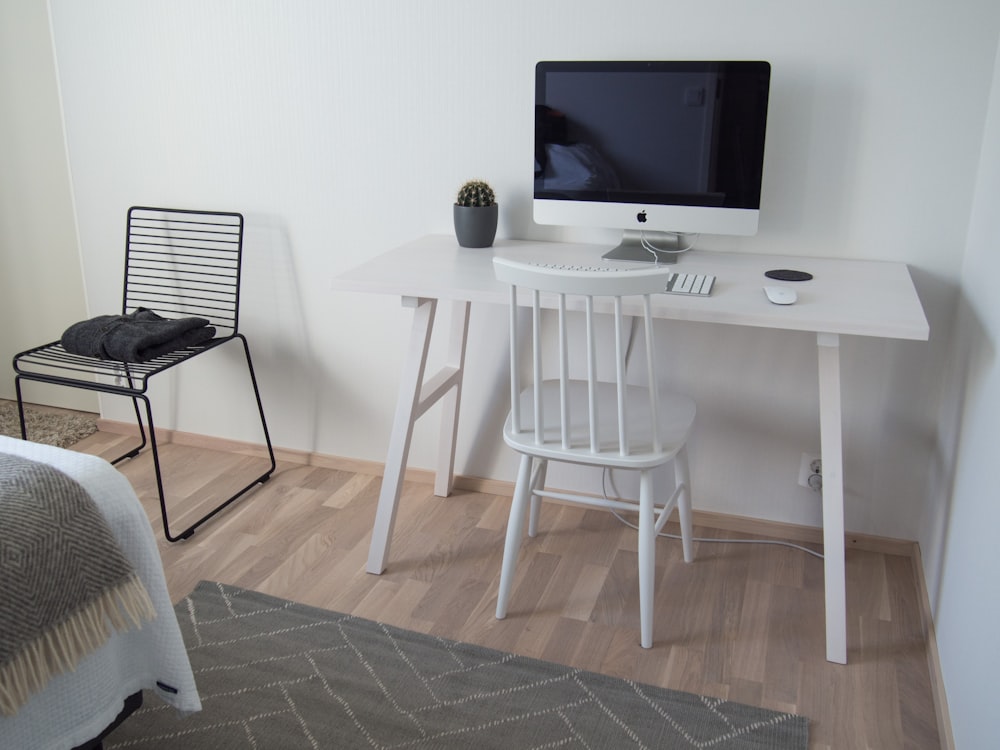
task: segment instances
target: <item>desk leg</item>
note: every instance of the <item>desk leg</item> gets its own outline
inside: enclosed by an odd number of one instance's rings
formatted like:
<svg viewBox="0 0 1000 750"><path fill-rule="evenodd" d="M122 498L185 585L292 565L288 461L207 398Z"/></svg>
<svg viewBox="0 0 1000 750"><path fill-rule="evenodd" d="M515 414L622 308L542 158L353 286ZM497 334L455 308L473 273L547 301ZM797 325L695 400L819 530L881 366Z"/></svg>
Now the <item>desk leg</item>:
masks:
<svg viewBox="0 0 1000 750"><path fill-rule="evenodd" d="M817 337L818 351L822 473L823 481L823 519L825 596L827 661L847 664L846 609L846 588L842 427L839 345L839 335L819 333Z"/></svg>
<svg viewBox="0 0 1000 750"><path fill-rule="evenodd" d="M403 305L415 308L409 348L404 363L398 394L396 408L370 546L368 562L366 568L369 573L380 574L385 570L414 424L419 415L418 411L420 390L423 379L436 309L437 299L425 299L403 298Z"/></svg>
<svg viewBox="0 0 1000 750"><path fill-rule="evenodd" d="M446 394L443 398L443 405L438 454L438 463L435 482L435 495L442 497L450 495L453 486L458 424L471 303L455 301L453 307L449 345L446 368L451 376Z"/></svg>
<svg viewBox="0 0 1000 750"><path fill-rule="evenodd" d="M425 368L434 325L437 300L425 298L403 298L403 305L415 308L410 342L401 377L396 408L366 568L369 573L381 574L386 567L414 426L417 420L434 404L443 400L443 409L435 490L435 495L446 496L450 493L453 482L456 441L470 310L470 302L454 302L447 362L439 371L425 381Z"/></svg>

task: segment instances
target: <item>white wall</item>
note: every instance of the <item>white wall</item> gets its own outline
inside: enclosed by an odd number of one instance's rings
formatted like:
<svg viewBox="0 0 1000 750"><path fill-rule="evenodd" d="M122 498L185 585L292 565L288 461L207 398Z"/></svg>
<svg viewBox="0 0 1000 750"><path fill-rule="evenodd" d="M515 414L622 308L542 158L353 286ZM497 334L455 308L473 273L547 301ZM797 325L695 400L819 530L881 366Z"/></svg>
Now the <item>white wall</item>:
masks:
<svg viewBox="0 0 1000 750"><path fill-rule="evenodd" d="M1000 517L993 463L997 458L997 416L1000 412L1000 364L997 359L997 343L1000 338L1000 299L995 284L1000 275L1000 221L996 215L1000 197L1000 59L998 55L966 250L962 272L962 292L948 392L944 422L950 429L942 432L952 443L949 452L955 455L953 493L943 496L933 524L929 524L921 547L933 552L925 558L935 614L937 636L957 748L989 747L996 744L995 711L995 679L1000 670L1000 651L996 647L996 623L1000 621L1000 602L996 584L1000 569L995 550L995 532L1000 526Z"/></svg>
<svg viewBox="0 0 1000 750"><path fill-rule="evenodd" d="M15 353L58 338L68 323L85 317L84 291L73 212L47 5L36 0L5 0L0 5L0 109L0 278L0 363L6 369ZM93 394L26 383L22 393L27 400L96 411L98 401ZM15 398L13 373L7 368L0 379L0 398Z"/></svg>
<svg viewBox="0 0 1000 750"><path fill-rule="evenodd" d="M500 194L503 236L608 238L599 232L564 233L531 225L530 216L532 67L542 58L765 58L774 66L761 229L756 238L703 238L703 247L910 262L932 329L930 343L848 339L843 344L848 529L917 539L942 486L937 429L939 394L1000 24L1000 6L991 0L969 0L957 11L936 2L740 3L562 0L481 5L464 2L254 2L183 0L164 6L118 0L50 0L90 313L107 312L118 297L123 213L133 203L236 209L248 214L249 231L243 326L254 347L274 438L279 445L378 461L383 460L410 314L394 300L331 292L330 278L360 261L420 234L449 231L453 190L467 177L487 177ZM699 400L699 427L692 453L697 508L819 525L819 499L796 484L800 454L818 448L815 347L811 336L677 324L662 326L685 354L668 377ZM511 479L514 463L499 441L504 324L500 310L476 309L457 466L460 473ZM184 430L252 440L251 420L222 415L208 407L235 397L203 396L183 374L166 395L181 394L163 419ZM410 465L431 467L433 417L418 430ZM237 372L222 360L207 369L217 379ZM108 417L127 419L125 407L104 403Z"/></svg>

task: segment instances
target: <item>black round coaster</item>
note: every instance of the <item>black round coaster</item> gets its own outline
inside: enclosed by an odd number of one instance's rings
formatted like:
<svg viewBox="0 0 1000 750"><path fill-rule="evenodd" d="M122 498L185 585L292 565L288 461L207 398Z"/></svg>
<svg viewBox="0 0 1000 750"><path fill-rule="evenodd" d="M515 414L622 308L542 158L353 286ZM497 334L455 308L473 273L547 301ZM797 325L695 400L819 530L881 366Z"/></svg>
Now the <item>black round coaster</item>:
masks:
<svg viewBox="0 0 1000 750"><path fill-rule="evenodd" d="M772 279L787 281L806 281L812 279L813 275L807 272L787 269L776 269L765 272L765 276Z"/></svg>

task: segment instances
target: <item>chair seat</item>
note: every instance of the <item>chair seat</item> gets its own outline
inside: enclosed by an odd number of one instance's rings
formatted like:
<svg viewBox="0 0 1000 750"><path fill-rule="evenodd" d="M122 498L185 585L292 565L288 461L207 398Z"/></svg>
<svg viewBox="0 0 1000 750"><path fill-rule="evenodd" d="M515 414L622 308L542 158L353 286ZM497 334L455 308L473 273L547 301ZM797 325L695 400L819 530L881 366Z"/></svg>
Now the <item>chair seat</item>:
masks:
<svg viewBox="0 0 1000 750"><path fill-rule="evenodd" d="M515 433L512 426L512 416L508 415L503 434L506 444L518 452L529 453L538 457L583 464L638 469L654 467L670 461L684 445L690 434L696 413L695 402L686 396L667 390L659 390L661 450L653 450L651 416L647 388L629 385L626 389L626 411L629 428L629 456L620 455L617 421L617 388L613 383L597 383L599 454L592 451L587 417L588 385L586 381L569 380L570 448L563 448L559 426L560 393L558 380L546 380L542 385L543 422L546 426L542 444L536 443L534 425L534 391L529 387L521 391L521 432Z"/></svg>
<svg viewBox="0 0 1000 750"><path fill-rule="evenodd" d="M124 394L140 393L145 392L149 378L190 358L229 341L234 336L223 336L195 346L184 347L142 362L124 362L97 358L68 352L59 341L34 348L16 355L13 361L15 372L20 375L31 375L43 382L67 385L77 384L81 387L88 388L95 384L93 389ZM121 381L116 385L96 382L96 378L113 378Z"/></svg>

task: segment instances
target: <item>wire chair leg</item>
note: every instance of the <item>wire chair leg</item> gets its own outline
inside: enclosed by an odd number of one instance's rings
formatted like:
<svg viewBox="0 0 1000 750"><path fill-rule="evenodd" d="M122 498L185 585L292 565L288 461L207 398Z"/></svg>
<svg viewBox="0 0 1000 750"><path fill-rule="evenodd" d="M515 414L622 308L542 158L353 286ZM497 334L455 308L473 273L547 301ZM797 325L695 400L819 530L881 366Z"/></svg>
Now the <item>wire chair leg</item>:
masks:
<svg viewBox="0 0 1000 750"><path fill-rule="evenodd" d="M22 440L27 440L26 424L22 396L20 377L16 375L15 380L15 387L18 411L21 437Z"/></svg>
<svg viewBox="0 0 1000 750"><path fill-rule="evenodd" d="M138 396L133 395L132 399L136 423L139 430L140 440L140 444L130 449L116 458L109 461L113 466L125 460L135 458L147 444L147 436L141 415ZM127 364L124 364L124 376L127 378L129 389L134 392L139 390L136 386Z"/></svg>
<svg viewBox="0 0 1000 750"><path fill-rule="evenodd" d="M241 497L252 488L267 481L276 469L276 460L264 414L262 402L247 342L242 334L236 335L242 342L248 371L256 402L269 459L269 468L242 488L176 535L171 532L169 523L168 514L151 407L149 399L144 395L136 396L144 401L149 432L149 442L152 455L164 533L167 541L174 542L189 538L197 528L212 518Z"/></svg>
<svg viewBox="0 0 1000 750"><path fill-rule="evenodd" d="M136 420L140 435L141 441L139 445L129 450L125 453L110 461L113 466L127 459L135 458L147 444L147 435L140 412L139 401L138 397L132 397Z"/></svg>
<svg viewBox="0 0 1000 750"><path fill-rule="evenodd" d="M272 444L264 413L261 397L253 365L247 340L242 334L236 334L242 343L247 366L257 406L264 437L270 461L270 469L253 483L264 483L276 469L276 462Z"/></svg>
<svg viewBox="0 0 1000 750"><path fill-rule="evenodd" d="M142 400L145 406L146 417L148 426L149 444L154 467L154 473L165 538L172 543L193 535L194 525L190 527L176 536L172 535L170 530L158 450L155 433L151 404L148 398L144 395L132 397L138 410L138 399ZM140 430L143 434L143 443L145 446L146 438L142 426L142 420L139 419Z"/></svg>

